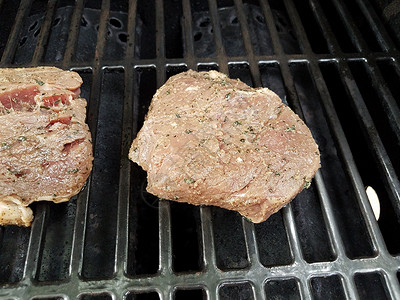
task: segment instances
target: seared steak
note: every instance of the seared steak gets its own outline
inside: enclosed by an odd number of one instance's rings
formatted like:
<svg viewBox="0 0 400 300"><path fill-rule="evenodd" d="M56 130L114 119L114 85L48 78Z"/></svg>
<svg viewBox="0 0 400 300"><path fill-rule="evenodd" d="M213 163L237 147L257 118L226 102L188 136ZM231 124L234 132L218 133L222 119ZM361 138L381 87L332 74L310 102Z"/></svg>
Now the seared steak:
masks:
<svg viewBox="0 0 400 300"><path fill-rule="evenodd" d="M188 71L171 77L154 95L144 124L131 146L129 157L147 171L148 186L147 191L161 198L194 204L213 205L236 211L256 223L264 221L295 197L303 188L308 187L312 178L320 166L320 158L318 147L305 123L271 91L265 88L254 89L240 81L230 79L225 75L215 71L203 72Z"/></svg>
<svg viewBox="0 0 400 300"><path fill-rule="evenodd" d="M91 171L93 157L92 152L91 137L88 126L85 122L86 114L86 100L79 97L82 80L77 73L50 67L34 68L0 69L0 221L0 225L11 224L30 226L33 217L32 212L28 205L35 201L45 200L57 202L67 201L81 190Z"/></svg>

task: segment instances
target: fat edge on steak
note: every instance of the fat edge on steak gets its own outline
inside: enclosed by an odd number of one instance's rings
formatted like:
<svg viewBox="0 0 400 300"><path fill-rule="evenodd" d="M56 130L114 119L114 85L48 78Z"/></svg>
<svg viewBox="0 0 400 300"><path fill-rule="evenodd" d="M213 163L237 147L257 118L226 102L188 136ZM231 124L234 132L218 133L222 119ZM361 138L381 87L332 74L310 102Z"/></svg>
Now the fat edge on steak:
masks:
<svg viewBox="0 0 400 300"><path fill-rule="evenodd" d="M140 165L147 173L147 191L161 198L198 205L212 205L236 211L255 223L262 222L289 202L304 188L309 187L311 180L320 166L320 157L318 148L307 126L288 106L284 105L279 97L267 88L251 88L239 80L232 80L225 75L216 71L200 72L190 70L172 77L157 91L153 98L143 125L132 144L129 155L130 159Z"/></svg>

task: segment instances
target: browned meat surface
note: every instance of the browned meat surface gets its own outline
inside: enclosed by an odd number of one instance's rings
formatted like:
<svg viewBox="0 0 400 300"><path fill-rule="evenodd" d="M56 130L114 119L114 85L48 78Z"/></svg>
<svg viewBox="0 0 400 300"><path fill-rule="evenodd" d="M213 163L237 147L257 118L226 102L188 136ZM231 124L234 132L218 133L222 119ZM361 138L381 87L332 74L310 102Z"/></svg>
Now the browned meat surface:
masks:
<svg viewBox="0 0 400 300"><path fill-rule="evenodd" d="M32 210L27 206L32 202L43 200L58 202L67 201L81 190L91 171L93 158L90 131L85 121L86 115L86 100L79 97L82 81L77 73L48 67L38 68L0 69L0 225L11 224L29 226L33 218Z"/></svg>
<svg viewBox="0 0 400 300"><path fill-rule="evenodd" d="M131 146L129 157L147 171L148 191L161 198L199 205L213 205L236 211L256 223L264 221L295 197L303 188L308 187L312 178L320 166L320 159L318 147L305 123L271 91L265 88L253 89L240 81L230 79L225 75L214 71L202 72L189 71L172 77L154 95L144 124Z"/></svg>

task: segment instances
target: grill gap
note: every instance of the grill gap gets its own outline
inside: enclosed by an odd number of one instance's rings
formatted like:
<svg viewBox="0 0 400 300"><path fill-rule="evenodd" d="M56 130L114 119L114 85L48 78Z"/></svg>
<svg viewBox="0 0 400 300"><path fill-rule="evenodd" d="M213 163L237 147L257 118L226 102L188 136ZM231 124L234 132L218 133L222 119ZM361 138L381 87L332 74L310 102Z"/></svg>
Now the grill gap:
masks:
<svg viewBox="0 0 400 300"><path fill-rule="evenodd" d="M182 16L183 18L182 10L182 6L181 1L172 1L168 3L164 1L164 15L165 37L165 53L167 58L182 58L184 55L184 51L182 37L183 30L182 27Z"/></svg>
<svg viewBox="0 0 400 300"><path fill-rule="evenodd" d="M357 47L355 41L354 43L354 38L348 30L345 23L341 19L341 17L332 1L320 1L319 4L322 8L329 23L330 28L333 32L336 39L340 46L342 51L346 53L350 53L357 52Z"/></svg>
<svg viewBox="0 0 400 300"><path fill-rule="evenodd" d="M176 272L200 271L203 267L202 262L200 242L201 238L199 221L200 223L200 216L199 207L187 204L171 202L170 204L171 214L171 223L172 245L173 269Z"/></svg>
<svg viewBox="0 0 400 300"><path fill-rule="evenodd" d="M62 300L66 299L64 298L60 296L61 297L35 297L31 299L33 300Z"/></svg>
<svg viewBox="0 0 400 300"><path fill-rule="evenodd" d="M352 17L353 24L357 27L368 47L372 51L385 51L382 43L380 43L375 33L372 28L370 21L364 14L362 10L356 2L357 1L343 1L343 6L347 7Z"/></svg>
<svg viewBox="0 0 400 300"><path fill-rule="evenodd" d="M177 289L174 294L174 298L172 299L179 300L184 300L188 299L195 300L200 300L207 299L207 296L205 290L201 289Z"/></svg>
<svg viewBox="0 0 400 300"><path fill-rule="evenodd" d="M136 39L137 43L135 46L135 58L151 59L156 57L156 48L155 37L156 33L155 24L155 6L154 1L138 0L137 6L136 25L135 29L136 35Z"/></svg>
<svg viewBox="0 0 400 300"><path fill-rule="evenodd" d="M247 282L240 282L238 283L224 283L220 286L219 291L219 295L221 300L242 299L253 300L254 296L251 284Z"/></svg>
<svg viewBox="0 0 400 300"><path fill-rule="evenodd" d="M344 299L346 298L344 290L342 281L339 275L331 275L329 276L319 277L315 277L311 278L310 283L313 297L317 300L334 299Z"/></svg>
<svg viewBox="0 0 400 300"><path fill-rule="evenodd" d="M329 53L327 43L319 25L318 24L312 11L310 7L310 4L308 0L303 0L301 1L293 1L299 14L302 23L305 30L313 51L315 53Z"/></svg>
<svg viewBox="0 0 400 300"><path fill-rule="evenodd" d="M49 35L49 40L46 49L44 59L45 62L58 62L63 60L66 44L68 38L69 28L72 16L73 10L74 1L70 0L71 1L59 1L55 11L51 28L51 31Z"/></svg>
<svg viewBox="0 0 400 300"><path fill-rule="evenodd" d="M17 12L20 5L20 1L17 0L13 3L16 5L7 5L3 4L0 8L0 28L2 29L0 32L0 58L1 58L6 47L7 42L11 31L12 30L13 22L11 22L8 16L15 16Z"/></svg>
<svg viewBox="0 0 400 300"><path fill-rule="evenodd" d="M43 282L46 281L56 281L65 280L70 276L69 272L69 268L71 257L71 251L73 235L73 226L75 218L76 206L76 196L69 201L70 202L49 205L49 211L47 217L42 250L40 257L39 267L36 280Z"/></svg>
<svg viewBox="0 0 400 300"><path fill-rule="evenodd" d="M129 232L127 266L127 273L132 276L143 274L155 274L159 268L159 249L158 245L159 239L158 220L158 198L146 192L145 188L147 184L146 178L146 174L138 165L132 165L131 172L131 184L129 212ZM154 68L135 68L134 97L134 121L137 125L137 128L141 128L152 97L156 89L156 72Z"/></svg>
<svg viewBox="0 0 400 300"><path fill-rule="evenodd" d="M321 65L321 70L326 80L332 99L337 99L334 104L343 125L347 139L354 155L354 158L362 179L365 186L371 186L376 190L379 197L381 209L381 215L378 223L388 249L390 253L395 254L400 253L400 240L395 232L400 229L400 225L396 215L396 209L392 206L390 199L394 196L390 194L390 189L385 188L385 184L382 179L374 158L369 150L369 143L359 131L362 131L357 122L357 118L354 114L350 105L342 99L349 99L340 83L338 71L333 64ZM371 87L365 87L367 90ZM353 129L358 128L358 130Z"/></svg>
<svg viewBox="0 0 400 300"><path fill-rule="evenodd" d="M359 273L355 274L354 279L357 288L358 294L361 300L374 299L391 299L385 280L381 273L377 272L372 273Z"/></svg>
<svg viewBox="0 0 400 300"><path fill-rule="evenodd" d="M282 299L300 300L302 299L300 294L299 287L299 281L295 278L280 278L276 280L268 280L265 285L265 293L268 299Z"/></svg>
<svg viewBox="0 0 400 300"><path fill-rule="evenodd" d="M358 86L364 101L373 120L375 126L388 154L390 159L397 174L400 174L400 158L398 154L400 150L400 141L396 132L400 131L400 128L395 127L395 123L388 118L388 112L382 98L382 93L374 88L375 85L371 78L370 74L371 70L367 66L364 61L353 61L348 63L356 83Z"/></svg>
<svg viewBox="0 0 400 300"><path fill-rule="evenodd" d="M94 58L96 47L99 27L101 21L100 17L101 13L101 1L90 0L85 2L84 8L82 13L80 17L80 25L76 48L80 50L74 53L73 61L82 62L90 61Z"/></svg>
<svg viewBox="0 0 400 300"><path fill-rule="evenodd" d="M101 89L101 97L99 107L96 142L95 146L93 172L89 200L88 215L83 263L82 275L86 278L99 278L111 276L114 272L114 259L116 231L115 233L118 193L119 171L115 166L119 166L120 162L120 151L123 101L124 79L124 75L122 69L112 69L104 71ZM97 263L102 260L102 264Z"/></svg>
<svg viewBox="0 0 400 300"><path fill-rule="evenodd" d="M216 48L213 37L214 32L209 11L209 7L207 1L195 1L190 1L192 18L193 38L195 55L198 57L216 57Z"/></svg>
<svg viewBox="0 0 400 300"><path fill-rule="evenodd" d="M267 221L254 225L259 256L260 261L265 267L269 267L283 265L288 265L292 263L293 259L289 245L286 230L283 219L282 212L280 211L270 217ZM275 246L280 244L279 248Z"/></svg>
<svg viewBox="0 0 400 300"><path fill-rule="evenodd" d="M79 300L110 300L113 298L107 293L100 293L102 294L95 295L91 294L81 295L79 298Z"/></svg>
<svg viewBox="0 0 400 300"><path fill-rule="evenodd" d="M222 270L237 269L242 269L248 267L249 263L246 248L241 218L238 213L237 213L212 206L212 224L214 233L215 247L215 251L217 267Z"/></svg>
<svg viewBox="0 0 400 300"><path fill-rule="evenodd" d="M158 293L156 292L147 292L149 293L143 292L129 292L127 295L126 299L129 300L159 300L160 298Z"/></svg>
<svg viewBox="0 0 400 300"><path fill-rule="evenodd" d="M399 107L400 105L400 89L398 88L398 84L400 81L400 72L398 68L396 68L393 59L386 59L384 60L378 60L377 63L385 82L389 88L390 91L397 103Z"/></svg>
<svg viewBox="0 0 400 300"><path fill-rule="evenodd" d="M304 259L310 263L320 261L330 261L335 258L325 223L320 201L315 184L312 184L310 188L297 195L296 200L291 203L294 214ZM319 145L321 153L326 153L325 145L323 137L329 137L330 133L323 117L323 110L320 104L320 99L308 67L308 63L293 63L289 65L293 76L296 89L305 119L310 121L308 125ZM326 167L324 159L324 154L322 154L322 169ZM321 224L317 227L313 224ZM330 170L331 174L334 171Z"/></svg>
<svg viewBox="0 0 400 300"><path fill-rule="evenodd" d="M20 33L19 41L13 60L13 64L22 64L27 63L32 60L33 55L40 31L44 20L44 16L46 11L46 1L38 0L32 2L31 8L29 14L25 20L24 24Z"/></svg>
<svg viewBox="0 0 400 300"><path fill-rule="evenodd" d="M355 196L355 192L350 184L350 180L337 151L333 145L329 145L329 140L320 140L321 152L323 156L328 155L324 163L326 172L322 169L327 188L332 200L332 205L334 209L334 214L337 221L344 244L347 256L353 259L359 257L369 257L375 255L368 232ZM359 130L353 130L359 127L349 102L349 96L346 92L342 83L338 68L335 63L325 63L320 65L321 71L334 105L355 158L363 162L368 161L372 161L365 157L367 152L363 146L362 139L360 142L360 137ZM327 170L336 170L335 174Z"/></svg>
<svg viewBox="0 0 400 300"><path fill-rule="evenodd" d="M238 56L242 56L246 54L245 49L243 42L243 38L239 21L237 15L236 11L234 7L233 1L229 0L218 0L217 2L218 12L220 24L219 24L222 36L222 40L225 50L226 55L230 57Z"/></svg>
<svg viewBox="0 0 400 300"><path fill-rule="evenodd" d="M229 77L232 78L237 78L244 82L245 83L250 86L253 86L253 84L250 72L249 65L247 64L241 64L243 63L238 64L234 63L236 64L229 64Z"/></svg>
<svg viewBox="0 0 400 300"><path fill-rule="evenodd" d="M24 228L13 226L8 226L1 229L2 232L1 237L0 260L0 283L5 284L11 284L16 283L22 280L23 276L25 260L26 258L30 233L30 228Z"/></svg>
<svg viewBox="0 0 400 300"><path fill-rule="evenodd" d="M266 23L265 19L260 7L259 1L255 0L246 0L243 1L245 12L247 18L247 22L249 29L252 47L255 55L272 55L274 52L272 45L272 42L269 30Z"/></svg>
<svg viewBox="0 0 400 300"><path fill-rule="evenodd" d="M283 49L286 54L297 54L302 52L300 49L299 43L286 9L282 1L278 0L269 1L277 32Z"/></svg>
<svg viewBox="0 0 400 300"><path fill-rule="evenodd" d="M124 8L118 7L119 9L118 11L110 10L110 16L107 23L107 27L106 42L105 49L104 58L107 59L119 60L124 58L126 52L128 35L127 31L128 21L128 12L126 7L124 11ZM139 27L138 30L142 30Z"/></svg>

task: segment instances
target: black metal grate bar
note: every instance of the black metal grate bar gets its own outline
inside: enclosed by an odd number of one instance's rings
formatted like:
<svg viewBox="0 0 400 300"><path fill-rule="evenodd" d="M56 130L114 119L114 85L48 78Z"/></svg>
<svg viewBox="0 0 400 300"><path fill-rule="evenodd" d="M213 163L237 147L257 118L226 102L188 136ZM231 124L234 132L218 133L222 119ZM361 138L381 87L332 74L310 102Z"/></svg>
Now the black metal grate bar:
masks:
<svg viewBox="0 0 400 300"><path fill-rule="evenodd" d="M83 11L84 1L80 0L76 1L76 2L71 20L70 27L68 34L68 39L66 43L66 49L64 54L62 66L63 68L67 68L71 65L72 59L75 53L79 33L80 23L81 18Z"/></svg>
<svg viewBox="0 0 400 300"><path fill-rule="evenodd" d="M15 37L18 37L22 27L23 23L23 21L26 17L29 11L31 5L31 1L27 0L23 0L20 6L19 7L18 12L16 18L9 36L9 40L7 42L6 47L3 53L3 55L1 59L1 63L2 65L11 64L12 58L13 60L13 55L17 46L18 40L19 39Z"/></svg>
<svg viewBox="0 0 400 300"><path fill-rule="evenodd" d="M155 299L179 299L187 295L209 300L241 298L268 299L274 295L284 297L292 293L296 299L327 298L332 295L348 299L358 299L369 295L369 283L377 283L374 296L384 299L400 299L399 271L400 256L388 246L389 240L384 233L384 221L376 221L365 190L364 171L358 159L361 151L367 151L373 159L367 162L379 171L378 177L388 196L382 200L382 217L400 226L400 186L396 154L400 140L400 113L399 102L392 83L387 82L379 63L389 62L393 71L400 75L399 52L379 16L368 1L319 0L285 1L266 0L200 1L178 1L181 38L182 55L168 55L173 47L169 40L172 31L167 16L169 1L156 0L154 4L154 26L144 1L72 1L48 0L40 18L40 31L32 43L33 57L18 64L21 37L29 26L28 19L35 15L32 11L35 1L21 0L14 16L1 15L6 2L0 0L0 18L8 17L13 24L7 36L0 34L1 67L52 65L75 70L86 77L85 96L88 100L88 121L92 134L97 166L101 165L107 150L99 145L107 132L115 132L112 158L116 161L110 172L115 175L115 194L103 199L96 198L96 188L107 181L95 167L83 191L70 203L75 207L73 224L68 237L70 251L57 257L67 262L68 269L60 280L51 281L48 274L43 277L43 264L49 256L46 246L53 204L40 202L34 206L35 220L31 228L24 258L13 257L23 261L21 274L16 280L0 265L0 298L11 299ZM155 207L135 191L145 192L142 177L127 157L132 139L139 130L149 103L143 90L150 94L173 74L187 69L216 69L260 87L271 81L284 100L307 123L321 147L322 167L315 177L312 188L299 201L315 201L320 222L314 227L325 227L326 231L307 232L300 225L304 221L298 213L302 205L288 204L276 217L279 221L268 227L259 226L212 207L193 207L177 211L178 205L160 199ZM135 271L148 262L135 252L140 243L134 234L149 224L142 221L148 215L138 216L140 204L158 215L157 233L158 249L148 256L156 270L147 272ZM185 239L185 234L175 228L176 211L186 213L185 218L192 218L196 233L187 233L193 241L198 239L198 262L195 270L176 271L176 254L191 250L187 245L176 243ZM65 50L60 60L44 61L54 28L53 24L61 6L69 14ZM361 65L379 99L377 105L389 122L387 137L368 103L359 74L354 71L354 64ZM361 140L370 146L363 150L355 146L349 133L339 101L347 101L345 106L356 120ZM225 238L236 239L238 246L231 253L240 262L221 264L221 241ZM357 226L358 239L365 238L366 251L352 251L345 230L348 223ZM355 51L343 50L343 39L337 36L328 7L334 9ZM302 9L312 16L326 45L315 50L314 32L308 30ZM229 57L226 46L235 41L227 35L228 26L240 33L236 38L242 39L244 51ZM304 237L330 242L321 258L311 258L306 252L314 253L313 245L304 245ZM345 223L339 212L347 209L339 197L347 197L359 214L359 219ZM82 36L92 29L93 53L86 61L80 58ZM259 233L271 228L283 233L286 243L273 244ZM257 51L257 44L262 50L261 36L254 37L254 25L264 29L272 51ZM109 111L121 116L114 124L105 124L104 109L110 95L114 95ZM268 265L262 257L265 251L288 253L281 261ZM215 47L207 48L210 54L199 56L196 48L207 33ZM220 237L219 216L230 216L235 228L225 228L222 233L230 232L231 236ZM1 253L6 250L7 228L0 228L0 264L4 262ZM337 99L331 88L332 80L344 90L345 99ZM326 76L326 65L337 70L337 79ZM114 56L107 50L114 41L121 52ZM331 179L341 172L339 178L349 178L340 192L340 181ZM92 15L96 14L98 24L81 24ZM331 159L339 165L338 170L328 170L324 165L333 166ZM299 51L285 52L291 44L297 44ZM114 201L115 207L105 214L108 201ZM150 50L154 43L154 58L142 52ZM108 236L103 239L96 226L103 228ZM155 75L146 77L149 82L143 81L143 70ZM110 87L110 79L119 80L118 87ZM97 240L99 245L93 253L88 250ZM118 33L123 30L127 40L118 39ZM95 215L107 223L94 224ZM97 264L92 262L94 257L105 259ZM202 35L195 36L196 28L202 28ZM280 77L274 77L273 66ZM302 78L306 73L311 83ZM390 207L390 214L384 211L385 207ZM12 268L13 261L5 262ZM110 125L115 131L106 131Z"/></svg>

